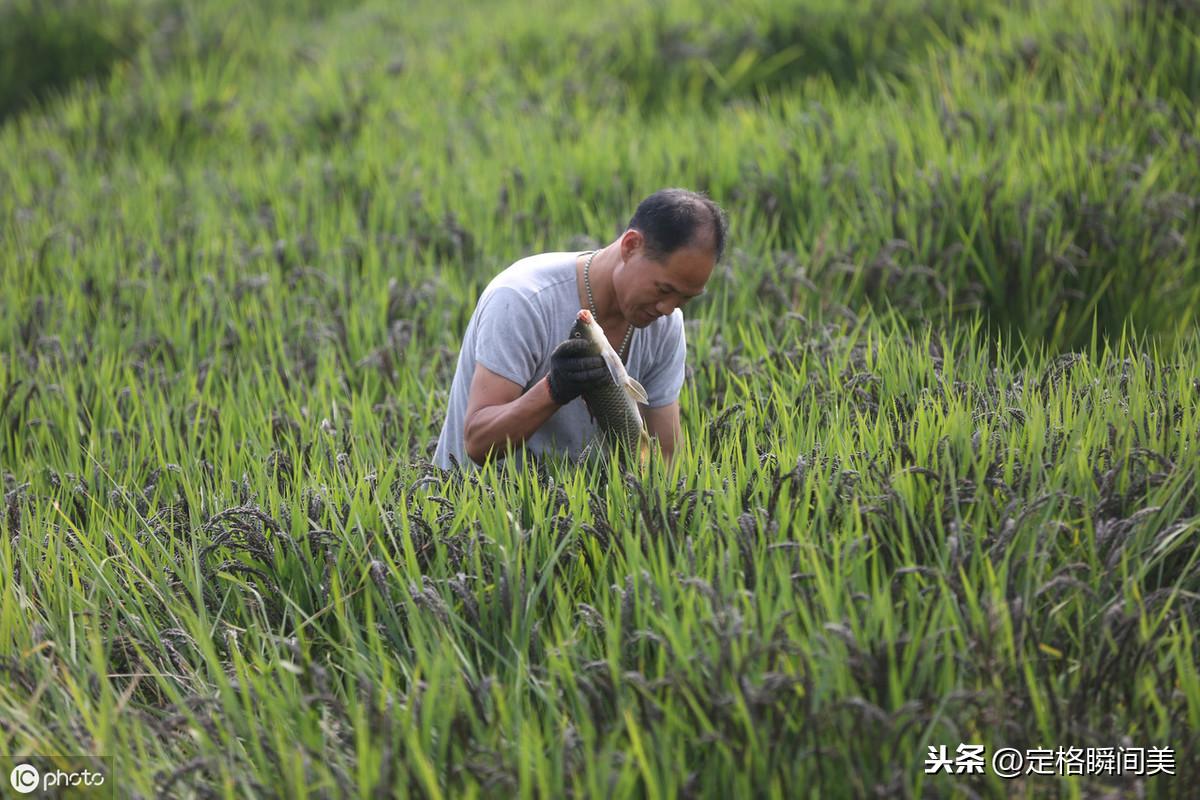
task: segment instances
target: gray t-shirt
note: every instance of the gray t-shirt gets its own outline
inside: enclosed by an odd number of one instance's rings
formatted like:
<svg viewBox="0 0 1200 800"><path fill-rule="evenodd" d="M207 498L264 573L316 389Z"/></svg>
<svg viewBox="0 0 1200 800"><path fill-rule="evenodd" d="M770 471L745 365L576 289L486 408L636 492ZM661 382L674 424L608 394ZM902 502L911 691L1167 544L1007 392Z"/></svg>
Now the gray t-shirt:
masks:
<svg viewBox="0 0 1200 800"><path fill-rule="evenodd" d="M580 308L576 265L579 252L559 252L536 255L521 259L495 277L482 294L466 329L449 398L448 410L433 460L441 468L449 468L451 454L462 465L475 466L466 452L464 437L465 416L470 386L477 363L528 390L549 372L551 352L567 337ZM650 408L666 406L677 400L684 378L686 349L682 311L678 309L633 333L626 361L627 372L645 388ZM563 452L575 458L598 432L581 398L562 407L526 441L526 448L533 453Z"/></svg>

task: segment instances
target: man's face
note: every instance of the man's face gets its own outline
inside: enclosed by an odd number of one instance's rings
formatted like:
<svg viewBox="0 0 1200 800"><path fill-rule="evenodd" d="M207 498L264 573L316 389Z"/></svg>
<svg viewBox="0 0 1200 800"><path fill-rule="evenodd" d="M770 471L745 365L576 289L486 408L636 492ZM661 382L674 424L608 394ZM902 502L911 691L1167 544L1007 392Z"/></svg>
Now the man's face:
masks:
<svg viewBox="0 0 1200 800"><path fill-rule="evenodd" d="M702 293L715 265L714 255L707 242L700 242L698 246L684 246L671 253L661 262L646 257L641 234L635 230L627 231L622 241L622 261L614 272L614 286L621 313L634 327L643 328L659 317L667 315Z"/></svg>

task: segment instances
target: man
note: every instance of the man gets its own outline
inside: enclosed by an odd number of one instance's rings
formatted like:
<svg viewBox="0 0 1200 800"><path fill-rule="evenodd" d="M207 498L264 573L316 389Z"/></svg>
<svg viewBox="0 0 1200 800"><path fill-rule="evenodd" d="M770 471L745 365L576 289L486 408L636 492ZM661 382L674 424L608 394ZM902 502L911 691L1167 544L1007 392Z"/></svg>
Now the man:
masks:
<svg viewBox="0 0 1200 800"><path fill-rule="evenodd" d="M451 390L448 410L433 461L445 469L453 462L481 464L523 447L534 453L564 452L575 457L597 431L580 396L593 382L611 379L601 359L570 350L551 356L568 333L580 308L590 310L632 377L644 386L649 402L641 410L649 432L669 460L680 436L678 395L683 382L686 350L681 307L701 293L724 249L728 222L720 208L705 196L680 189L666 189L647 197L637 208L624 234L598 252L549 253L523 258L499 274L485 289L467 327Z"/></svg>

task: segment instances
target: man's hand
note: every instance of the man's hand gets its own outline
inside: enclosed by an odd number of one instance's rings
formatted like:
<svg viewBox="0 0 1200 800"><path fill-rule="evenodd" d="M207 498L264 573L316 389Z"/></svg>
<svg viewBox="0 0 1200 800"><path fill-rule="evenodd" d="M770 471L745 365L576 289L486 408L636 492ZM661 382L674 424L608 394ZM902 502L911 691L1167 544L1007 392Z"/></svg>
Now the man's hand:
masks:
<svg viewBox="0 0 1200 800"><path fill-rule="evenodd" d="M670 463L682 437L681 430L679 401L675 401L669 405L657 408L642 407L641 411L649 433L659 444L663 455Z"/></svg>
<svg viewBox="0 0 1200 800"><path fill-rule="evenodd" d="M552 354L548 380L551 397L559 405L565 405L579 396L588 388L608 376L608 371L602 357L590 353L590 345L582 339L569 339L559 344Z"/></svg>

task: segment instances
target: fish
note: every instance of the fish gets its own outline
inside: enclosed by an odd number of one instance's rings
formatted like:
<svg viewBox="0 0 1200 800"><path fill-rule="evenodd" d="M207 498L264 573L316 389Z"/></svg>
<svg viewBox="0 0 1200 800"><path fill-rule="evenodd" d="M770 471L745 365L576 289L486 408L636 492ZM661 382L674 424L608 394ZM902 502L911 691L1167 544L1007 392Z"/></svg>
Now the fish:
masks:
<svg viewBox="0 0 1200 800"><path fill-rule="evenodd" d="M612 380L600 383L584 391L582 396L592 418L600 429L602 438L609 449L619 451L625 456L635 456L642 467L649 461L651 441L638 405L649 402L643 386L628 374L623 362L588 309L580 309L567 339L582 339L590 345L593 352L604 360Z"/></svg>

